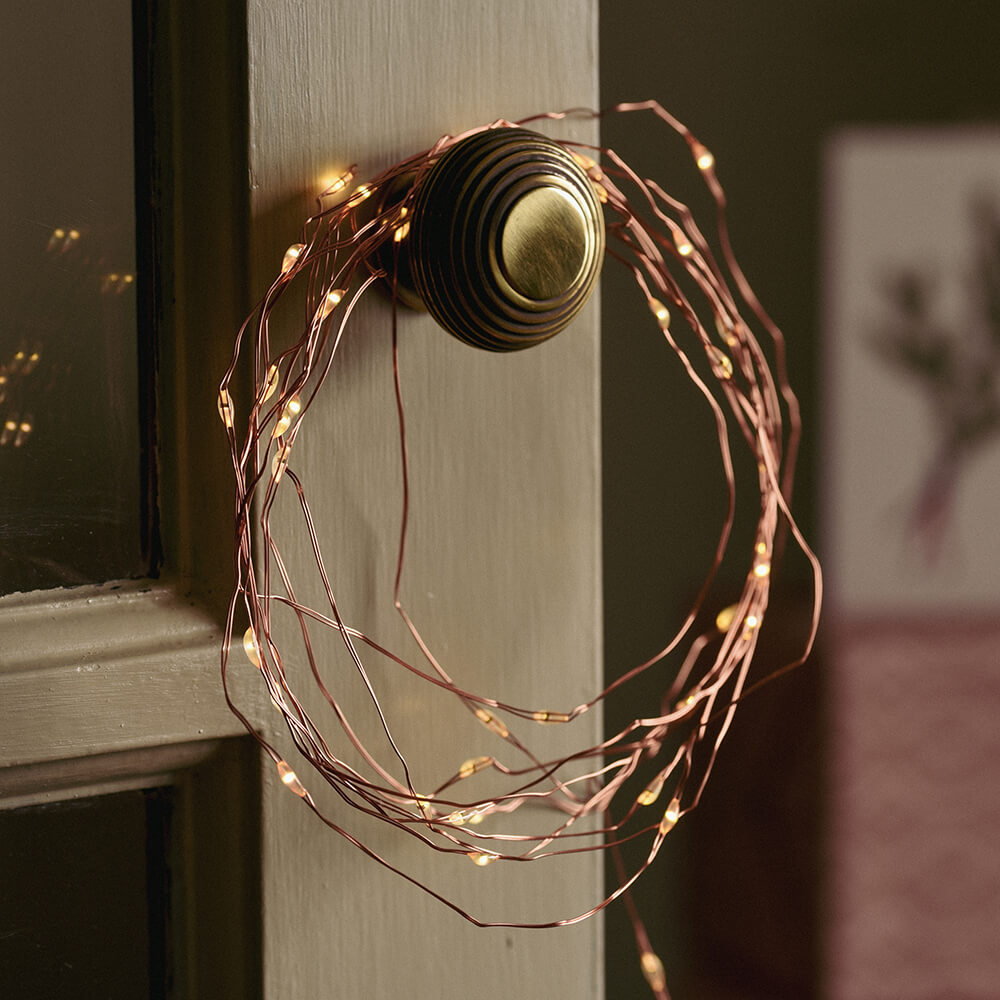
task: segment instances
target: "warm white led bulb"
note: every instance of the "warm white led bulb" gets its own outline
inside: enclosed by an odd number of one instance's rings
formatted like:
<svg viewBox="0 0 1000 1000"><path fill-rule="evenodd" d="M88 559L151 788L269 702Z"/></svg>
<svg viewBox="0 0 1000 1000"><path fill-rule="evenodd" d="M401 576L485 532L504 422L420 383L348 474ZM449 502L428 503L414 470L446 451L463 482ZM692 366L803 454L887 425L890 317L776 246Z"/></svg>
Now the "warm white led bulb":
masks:
<svg viewBox="0 0 1000 1000"><path fill-rule="evenodd" d="M326 295L317 312L317 321L321 322L327 318L342 300L345 294L345 289L332 289Z"/></svg>
<svg viewBox="0 0 1000 1000"><path fill-rule="evenodd" d="M646 806L653 804L658 798L661 792L664 782L663 777L659 776L640 793L637 800L639 805Z"/></svg>
<svg viewBox="0 0 1000 1000"><path fill-rule="evenodd" d="M259 649L252 625L245 631L243 639L243 648L248 658L253 665L260 669L262 665Z"/></svg>
<svg viewBox="0 0 1000 1000"><path fill-rule="evenodd" d="M498 855L487 852L469 852L467 855L477 866L484 867L489 865L498 860Z"/></svg>
<svg viewBox="0 0 1000 1000"><path fill-rule="evenodd" d="M464 761L459 770L459 777L464 779L490 766L493 762L493 758L489 756L481 756Z"/></svg>
<svg viewBox="0 0 1000 1000"><path fill-rule="evenodd" d="M679 800L675 797L671 801L666 810L659 826L659 831L661 835L666 835L676 824L680 815L680 807Z"/></svg>
<svg viewBox="0 0 1000 1000"><path fill-rule="evenodd" d="M536 711L532 713L532 720L541 723L566 723L570 721L570 715L566 713L560 713L548 711Z"/></svg>
<svg viewBox="0 0 1000 1000"><path fill-rule="evenodd" d="M372 188L367 184L362 184L357 187L347 203L349 207L355 207L368 198L373 192Z"/></svg>
<svg viewBox="0 0 1000 1000"><path fill-rule="evenodd" d="M640 961L643 974L652 990L657 993L664 991L666 987L665 972L661 961L655 953L646 950L641 956Z"/></svg>
<svg viewBox="0 0 1000 1000"><path fill-rule="evenodd" d="M713 345L708 345L707 350L711 363L713 372L717 378L724 380L731 380L734 370L732 361L728 355Z"/></svg>
<svg viewBox="0 0 1000 1000"><path fill-rule="evenodd" d="M227 388L222 388L219 392L217 406L220 417L228 430L234 427L234 409L232 400Z"/></svg>
<svg viewBox="0 0 1000 1000"><path fill-rule="evenodd" d="M280 482L288 465L291 448L290 442L285 442L273 457L271 467L273 480L276 486Z"/></svg>
<svg viewBox="0 0 1000 1000"><path fill-rule="evenodd" d="M503 738L508 738L509 731L504 723L499 719L487 711L481 708L475 710L476 717L488 728L495 733Z"/></svg>
<svg viewBox="0 0 1000 1000"><path fill-rule="evenodd" d="M261 391L260 402L263 403L273 396L277 388L280 374L279 368L276 364L272 364L269 368Z"/></svg>
<svg viewBox="0 0 1000 1000"><path fill-rule="evenodd" d="M730 605L719 612L716 617L715 622L717 629L721 632L727 632L731 625L738 609L736 605Z"/></svg>
<svg viewBox="0 0 1000 1000"><path fill-rule="evenodd" d="M668 309L660 300L652 297L648 299L648 307L657 320L660 326L665 329L669 326L670 320L670 314Z"/></svg>
<svg viewBox="0 0 1000 1000"><path fill-rule="evenodd" d="M708 171L714 166L715 160L713 155L705 146L697 142L693 144L692 151L695 157L696 164L701 171Z"/></svg>
<svg viewBox="0 0 1000 1000"><path fill-rule="evenodd" d="M14 447L18 448L24 445L34 429L33 418L28 414L22 418L18 426L16 436L14 440Z"/></svg>
<svg viewBox="0 0 1000 1000"><path fill-rule="evenodd" d="M306 248L304 244L298 243L290 246L286 251L283 257L281 268L281 274L286 274L293 268Z"/></svg>
<svg viewBox="0 0 1000 1000"><path fill-rule="evenodd" d="M294 394L288 401L285 406L281 416L277 422L271 436L275 439L285 434L289 429L301 410L301 401L298 394Z"/></svg>
<svg viewBox="0 0 1000 1000"><path fill-rule="evenodd" d="M279 760L276 765L279 776L282 782L299 797L304 798L307 794L306 790L291 767L283 760Z"/></svg>
<svg viewBox="0 0 1000 1000"><path fill-rule="evenodd" d="M323 196L330 196L343 191L355 176L353 171L347 171L324 186Z"/></svg>

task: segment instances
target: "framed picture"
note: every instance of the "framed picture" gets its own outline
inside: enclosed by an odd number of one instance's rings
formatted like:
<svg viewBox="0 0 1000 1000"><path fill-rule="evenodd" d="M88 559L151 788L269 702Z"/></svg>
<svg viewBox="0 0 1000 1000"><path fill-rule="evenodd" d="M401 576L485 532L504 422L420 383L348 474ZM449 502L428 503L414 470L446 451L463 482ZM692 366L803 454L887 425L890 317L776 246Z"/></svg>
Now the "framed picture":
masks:
<svg viewBox="0 0 1000 1000"><path fill-rule="evenodd" d="M992 773L1000 753L998 647L1000 638L1000 148L998 130L885 128L842 131L828 144L826 163L824 382L824 553L831 593L829 695L830 795L826 833L829 849L827 971L830 1000L884 997L990 997L1000 976L997 825L1000 820L1000 787Z"/></svg>
<svg viewBox="0 0 1000 1000"><path fill-rule="evenodd" d="M997 129L848 129L836 135L827 149L824 365L826 420L824 491L827 565L835 605L843 611L876 614L886 611L973 613L1000 606L1000 363L1000 133Z"/></svg>

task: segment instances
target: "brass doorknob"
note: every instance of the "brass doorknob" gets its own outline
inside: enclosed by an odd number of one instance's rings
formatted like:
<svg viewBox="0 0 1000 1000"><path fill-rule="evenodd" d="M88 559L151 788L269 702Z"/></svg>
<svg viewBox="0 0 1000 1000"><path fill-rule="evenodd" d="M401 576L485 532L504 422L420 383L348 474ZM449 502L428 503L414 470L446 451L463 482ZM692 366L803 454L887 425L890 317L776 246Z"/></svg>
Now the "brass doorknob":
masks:
<svg viewBox="0 0 1000 1000"><path fill-rule="evenodd" d="M582 308L596 283L603 261L605 237L601 206L588 175L565 148L542 135L517 127L479 131L446 150L431 168L414 196L408 238L400 243L397 273L403 300L413 302L414 295L444 328L468 344L495 351L512 351L534 345L562 330Z"/></svg>

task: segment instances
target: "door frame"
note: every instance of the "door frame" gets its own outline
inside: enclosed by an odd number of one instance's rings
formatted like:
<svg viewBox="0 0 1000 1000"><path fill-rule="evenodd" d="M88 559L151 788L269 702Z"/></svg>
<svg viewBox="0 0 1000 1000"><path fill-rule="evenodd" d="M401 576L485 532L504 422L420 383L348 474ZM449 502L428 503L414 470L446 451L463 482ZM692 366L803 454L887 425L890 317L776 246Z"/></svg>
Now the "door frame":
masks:
<svg viewBox="0 0 1000 1000"><path fill-rule="evenodd" d="M164 569L159 577L0 597L0 810L170 785L176 816L167 850L174 879L169 946L180 961L173 996L260 995L259 825L261 772L255 744L225 704L217 671L230 563L231 490L217 486L226 453L224 436L203 418L231 349L230 335L247 309L246 74L246 12L244 3L176 4L162 1L133 5L136 115L138 258L146 285L140 299L140 322L150 326L155 357L146 359L141 391L155 394L155 444ZM241 690L243 704L260 707L260 693ZM223 256L226 263L193 268L190 262ZM215 341L204 338L206 327L223 332Z"/></svg>
<svg viewBox="0 0 1000 1000"><path fill-rule="evenodd" d="M509 975L527 1000L550 998L560 982L571 996L603 996L602 918L556 932L482 932L397 881L365 898L338 881L359 866L337 853L344 844L290 799L223 700L217 664L231 571L232 507L226 443L215 415L218 379L229 363L233 336L290 220L297 218L313 181L303 164L319 160L335 141L302 118L316 109L288 102L316 32L332 51L313 87L344 108L342 148L359 147L363 171L432 141L446 128L468 127L499 117L597 103L597 9L593 0L563 0L516 12L500 2L482 10L459 0L430 0L417 11L389 2L372 12L313 0L278 10L261 0L200 4L158 1L149 22L150 78L157 129L151 155L159 283L152 291L157 341L157 443L164 570L160 578L0 598L0 793L18 805L171 782L190 806L182 840L186 886L182 930L191 996L359 996L359 986L411 980L414 967L453 978L456 997L475 981L482 997L506 996ZM568 513L529 530L577 540L573 551L545 561L532 585L557 597L566 620L539 637L540 657L550 675L567 680L567 700L600 688L601 654L597 297L575 324L575 346L550 349L550 392L528 386L535 412L552 420L538 463ZM247 670L230 675L233 697L255 725L277 727L264 691ZM414 956L363 928L390 926L401 915L429 935ZM595 854L583 878L588 898L601 899L601 861ZM511 448L501 460L520 473L525 449ZM582 887L555 881L552 906ZM397 48L392 56L372 50L385 31ZM591 743L600 737L600 713L589 716ZM567 468L562 453L586 456L578 469ZM522 889L495 891L513 907ZM596 126L580 123L574 133L593 140ZM501 883L469 865L472 875L495 888ZM432 96L439 91L452 105L447 117ZM351 29L346 42L337 29L342 19ZM530 631L507 629L522 644ZM347 935L361 932L364 952ZM323 875L313 877L310 851Z"/></svg>

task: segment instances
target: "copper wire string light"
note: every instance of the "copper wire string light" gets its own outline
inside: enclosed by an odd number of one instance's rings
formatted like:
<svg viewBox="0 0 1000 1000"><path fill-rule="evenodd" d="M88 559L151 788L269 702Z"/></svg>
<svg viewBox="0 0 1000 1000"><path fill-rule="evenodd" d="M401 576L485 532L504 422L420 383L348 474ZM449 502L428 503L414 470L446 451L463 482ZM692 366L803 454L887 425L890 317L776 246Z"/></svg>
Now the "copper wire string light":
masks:
<svg viewBox="0 0 1000 1000"><path fill-rule="evenodd" d="M565 141L606 209L609 254L629 270L649 309L649 331L664 338L712 413L729 498L714 553L696 600L678 630L659 652L580 704L524 706L465 689L429 647L403 604L410 479L394 307L392 359L403 473L402 521L392 600L412 640L412 651L392 651L342 616L306 491L306 471L296 467L296 442L311 430L306 418L351 331L351 313L377 280L395 280L386 262L409 236L412 205L431 166L449 147L473 132L514 127L504 120L440 141L357 187L350 171L328 188L297 242L288 249L269 290L239 332L231 366L222 381L217 405L230 445L236 484L235 582L221 655L222 677L230 707L272 759L282 782L330 827L380 864L409 880L478 926L551 927L580 922L624 894L653 861L673 826L697 804L747 683L767 612L773 567L785 531L809 561L815 585L812 620L798 664L808 656L816 633L821 595L821 570L787 506L799 434L798 406L785 376L783 337L755 299L731 252L725 221L725 201L712 154L656 102L617 105L615 113L649 111L681 137L717 208L718 260L690 211L653 180L641 178L615 151ZM559 855L614 849L636 839L646 844L645 858L633 872L620 867L618 884L585 912L542 923L485 921L400 868L328 815L307 788L315 782L330 785L345 804L467 864L541 861ZM443 773L428 780L413 773L398 745L366 663L374 658L427 684L429 697L453 699L489 731L496 753L444 762ZM578 746L553 757L531 749L533 727L563 727L572 734L574 721L653 667L676 660L677 665L659 703L637 707L632 723L596 744ZM338 685L318 651L318 634L339 635L390 753L378 759L338 700ZM230 671L257 670L302 760L293 767L232 700ZM313 606L297 596L308 589L293 579L272 522L278 494L290 493L315 565L322 601ZM758 513L752 548L731 553L737 478L732 447L748 448L756 467ZM297 341L279 349L272 344L271 314L294 287L304 320ZM629 900L644 974L655 996L668 998L664 971ZM742 583L725 607L705 606L722 566L737 562ZM332 738L306 710L301 675L321 693ZM250 357L254 372L252 396L240 399L233 380L241 358ZM298 643L279 646L277 619L292 614ZM406 176L413 180L401 202L373 198ZM523 817L537 827L510 832L493 822ZM516 123L595 115L577 109ZM487 772L495 783L485 798L477 775Z"/></svg>

